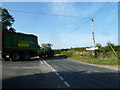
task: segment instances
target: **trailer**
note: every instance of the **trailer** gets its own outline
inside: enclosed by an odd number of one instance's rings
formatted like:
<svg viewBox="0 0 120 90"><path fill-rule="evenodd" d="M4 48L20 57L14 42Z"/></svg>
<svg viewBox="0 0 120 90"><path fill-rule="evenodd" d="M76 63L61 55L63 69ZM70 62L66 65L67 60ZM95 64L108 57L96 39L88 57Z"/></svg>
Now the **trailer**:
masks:
<svg viewBox="0 0 120 90"><path fill-rule="evenodd" d="M36 35L31 34L27 34L15 32L11 30L3 30L2 33L2 58L5 59L6 59L6 56L9 56L10 59L14 61L21 60L21 59L28 60L29 60L30 57L37 56L42 56L43 54L43 53L40 49L40 45L39 47L38 42L37 38L38 39Z"/></svg>

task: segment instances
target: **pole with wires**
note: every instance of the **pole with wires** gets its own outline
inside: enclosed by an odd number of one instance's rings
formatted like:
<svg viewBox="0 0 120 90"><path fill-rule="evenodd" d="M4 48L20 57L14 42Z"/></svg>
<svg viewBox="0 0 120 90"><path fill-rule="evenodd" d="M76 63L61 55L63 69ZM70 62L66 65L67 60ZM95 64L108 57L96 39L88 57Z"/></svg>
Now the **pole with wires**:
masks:
<svg viewBox="0 0 120 90"><path fill-rule="evenodd" d="M92 37L94 45L95 48L95 40L94 29L94 20L95 19L91 18L92 26Z"/></svg>
<svg viewBox="0 0 120 90"><path fill-rule="evenodd" d="M92 37L94 45L93 47L95 48L95 40L94 27L94 20L92 16L91 20L92 24ZM93 50L92 53L93 58L97 57L96 56L95 50Z"/></svg>

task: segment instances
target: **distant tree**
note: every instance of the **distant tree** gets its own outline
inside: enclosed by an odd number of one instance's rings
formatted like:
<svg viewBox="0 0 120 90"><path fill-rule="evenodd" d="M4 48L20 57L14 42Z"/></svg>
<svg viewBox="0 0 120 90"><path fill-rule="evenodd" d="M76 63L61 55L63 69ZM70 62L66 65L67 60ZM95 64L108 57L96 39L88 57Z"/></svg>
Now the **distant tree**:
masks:
<svg viewBox="0 0 120 90"><path fill-rule="evenodd" d="M0 20L1 18L0 22L2 22L2 30L7 30L8 27L11 27L15 20L14 19L10 14L7 9L3 8L0 7L0 12L1 10L0 16Z"/></svg>
<svg viewBox="0 0 120 90"><path fill-rule="evenodd" d="M103 46L99 43L97 43L96 46L97 47L99 48Z"/></svg>
<svg viewBox="0 0 120 90"><path fill-rule="evenodd" d="M108 42L106 47L107 51L112 51L111 47L111 45L113 49L115 45L110 42Z"/></svg>
<svg viewBox="0 0 120 90"><path fill-rule="evenodd" d="M110 42L108 42L107 45L108 47L110 45L114 47L115 45Z"/></svg>

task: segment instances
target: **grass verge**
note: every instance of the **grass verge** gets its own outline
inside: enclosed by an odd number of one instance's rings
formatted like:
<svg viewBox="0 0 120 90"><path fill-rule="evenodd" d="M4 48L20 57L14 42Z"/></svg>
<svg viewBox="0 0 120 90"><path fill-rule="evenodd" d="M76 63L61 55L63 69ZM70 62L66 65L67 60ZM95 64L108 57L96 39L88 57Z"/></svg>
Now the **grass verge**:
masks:
<svg viewBox="0 0 120 90"><path fill-rule="evenodd" d="M95 58L89 57L81 57L77 55L70 55L60 54L56 54L56 56L60 56L65 58L73 60L87 63L91 64L104 65L118 65L118 60L111 60L107 59L107 60Z"/></svg>

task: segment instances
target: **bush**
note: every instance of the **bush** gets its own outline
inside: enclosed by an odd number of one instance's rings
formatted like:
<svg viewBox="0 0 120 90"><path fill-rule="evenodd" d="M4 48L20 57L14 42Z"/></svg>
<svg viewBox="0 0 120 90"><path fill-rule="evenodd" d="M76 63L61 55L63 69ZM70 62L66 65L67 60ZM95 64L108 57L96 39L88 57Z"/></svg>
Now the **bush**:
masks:
<svg viewBox="0 0 120 90"><path fill-rule="evenodd" d="M120 45L118 45L116 46L110 43L109 44L108 42L106 47L102 47L99 43L97 44L96 44L99 48L99 49L95 51L95 55L97 55L94 57L101 59L105 59L106 61L106 59L110 60L111 59L115 60L116 59L120 59ZM88 58L93 56L91 52L93 51L89 51L85 49L88 47L84 47L80 48L78 47L76 48L66 49L62 49L60 50L61 54L64 54L68 56L76 55L82 57L88 57ZM117 57L111 48L110 45L112 46L116 53L117 53L118 57Z"/></svg>

